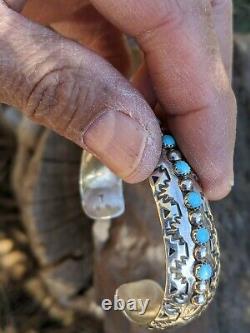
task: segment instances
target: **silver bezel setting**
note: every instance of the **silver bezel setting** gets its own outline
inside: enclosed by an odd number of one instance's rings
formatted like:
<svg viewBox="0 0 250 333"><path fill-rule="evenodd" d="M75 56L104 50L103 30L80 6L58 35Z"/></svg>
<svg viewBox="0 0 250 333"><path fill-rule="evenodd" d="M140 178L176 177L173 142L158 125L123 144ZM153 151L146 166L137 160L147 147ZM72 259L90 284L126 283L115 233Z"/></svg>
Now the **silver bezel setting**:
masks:
<svg viewBox="0 0 250 333"><path fill-rule="evenodd" d="M181 176L176 173L175 166L176 158L183 159L175 146L170 148L163 148L162 156L157 167L150 178L150 182L160 219L162 230L166 256L166 283L164 297L161 308L156 318L150 323L149 328L165 329L166 328L185 324L200 314L207 306L214 296L218 281L220 267L219 258L219 247L217 234L213 217L208 202L202 193L196 177L193 171L186 175ZM199 208L192 208L185 198L190 191L201 193L202 203ZM213 273L210 279L203 281L197 277L199 269L203 263L208 263L212 266ZM211 235L209 241L204 244L200 244L196 239L195 234L199 227L206 227Z"/></svg>

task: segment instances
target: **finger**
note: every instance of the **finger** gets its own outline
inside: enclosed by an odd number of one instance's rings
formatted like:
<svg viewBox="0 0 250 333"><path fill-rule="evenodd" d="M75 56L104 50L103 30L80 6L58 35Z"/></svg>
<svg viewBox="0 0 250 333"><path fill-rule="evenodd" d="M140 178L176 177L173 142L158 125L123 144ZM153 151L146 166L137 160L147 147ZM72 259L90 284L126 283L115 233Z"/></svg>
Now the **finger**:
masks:
<svg viewBox="0 0 250 333"><path fill-rule="evenodd" d="M150 78L148 72L147 68L145 64L142 64L136 72L134 76L133 76L131 80L135 88L141 93L152 108L158 120L160 120L160 121L162 125L166 125L165 122L166 114L164 110L162 108L157 102L157 98Z"/></svg>
<svg viewBox="0 0 250 333"><path fill-rule="evenodd" d="M76 12L81 8L85 7L88 3L88 0L30 0L26 0L26 4L22 12L22 14L31 19L39 23L44 25L48 25L52 22L56 22L60 21L64 19L68 16Z"/></svg>
<svg viewBox="0 0 250 333"><path fill-rule="evenodd" d="M212 15L214 26L218 40L223 63L226 71L230 80L232 75L232 64L233 44L233 40L232 7L232 0L211 0L212 8ZM156 96L153 90L153 86L149 76L147 67L144 63L136 72L133 77L132 81L134 86L142 93L150 105L154 105L156 101Z"/></svg>
<svg viewBox="0 0 250 333"><path fill-rule="evenodd" d="M161 135L158 123L151 109L139 93L107 62L91 51L69 40L63 38L52 31L27 20L7 7L0 0L0 47L1 51L0 74L0 101L17 107L33 120L50 128L73 141L82 147L85 147L124 179L130 182L140 181L149 176L158 161L161 149Z"/></svg>
<svg viewBox="0 0 250 333"><path fill-rule="evenodd" d="M157 100L151 80L149 76L147 66L143 63L138 69L135 73L131 79L131 83L132 82L134 87L141 93L152 108L154 108L156 104Z"/></svg>
<svg viewBox="0 0 250 333"><path fill-rule="evenodd" d="M22 10L24 6L27 1L28 0L5 0L6 5L13 9L13 10L18 11L18 12Z"/></svg>
<svg viewBox="0 0 250 333"><path fill-rule="evenodd" d="M229 78L231 81L232 71L232 65L233 43L233 31L232 16L233 18L232 11L232 0L211 0L212 4L212 16L215 29L218 39L222 60Z"/></svg>
<svg viewBox="0 0 250 333"><path fill-rule="evenodd" d="M168 1L160 0L153 1L147 0L139 0L135 2L131 0L92 0L93 4L110 20L126 33L136 37L145 54L145 58L155 91L160 102L165 109L169 127L175 135L180 147L193 167L200 177L204 190L210 199L218 199L226 195L230 190L233 180L233 152L235 137L236 108L235 99L222 60L214 27L211 4L209 0L198 1L194 0L181 1L173 0Z"/></svg>
<svg viewBox="0 0 250 333"><path fill-rule="evenodd" d="M124 75L128 77L131 70L131 65L129 53L122 34L99 13L97 11L92 5L87 5L65 18L57 22L49 24L53 29L65 37L69 38L78 42L94 51L107 60Z"/></svg>

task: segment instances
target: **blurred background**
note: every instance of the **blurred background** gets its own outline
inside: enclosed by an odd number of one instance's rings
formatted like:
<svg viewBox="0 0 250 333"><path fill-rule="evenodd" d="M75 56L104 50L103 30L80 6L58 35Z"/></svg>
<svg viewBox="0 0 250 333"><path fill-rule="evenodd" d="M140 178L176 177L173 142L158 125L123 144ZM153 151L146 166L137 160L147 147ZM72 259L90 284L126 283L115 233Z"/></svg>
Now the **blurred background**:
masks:
<svg viewBox="0 0 250 333"><path fill-rule="evenodd" d="M0 333L92 333L111 332L141 333L145 331L134 326L124 319L120 313L109 312L105 317L97 304L98 300L108 297L112 299L115 288L123 282L149 277L159 279L162 273L161 264L162 253L158 243L160 238L159 231L155 226L155 210L150 191L147 183L125 186L126 214L114 221L109 231L103 229L102 241L93 232L94 224L82 212L78 187L78 178L81 154L81 149L70 142L52 132L32 123L10 107L2 105L0 115ZM212 205L216 216L222 255L222 272L219 287L214 301L203 315L188 326L171 331L182 333L233 333L250 333L250 327L250 144L250 0L234 0L234 70L233 85L237 98L239 111L235 157L235 185L231 194L225 199ZM132 43L132 49L135 59L140 58Z"/></svg>

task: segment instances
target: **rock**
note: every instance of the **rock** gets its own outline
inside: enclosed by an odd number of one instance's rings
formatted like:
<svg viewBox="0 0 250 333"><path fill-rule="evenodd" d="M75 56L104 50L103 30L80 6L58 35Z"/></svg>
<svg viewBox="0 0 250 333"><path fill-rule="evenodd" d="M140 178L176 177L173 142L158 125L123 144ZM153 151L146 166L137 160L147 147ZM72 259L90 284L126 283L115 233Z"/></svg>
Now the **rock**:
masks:
<svg viewBox="0 0 250 333"><path fill-rule="evenodd" d="M53 296L64 305L72 301L72 297L77 296L80 291L87 289L90 285L92 273L92 252L91 221L84 216L81 206L78 185L78 179L81 151L76 145L52 132L31 124L27 120L22 122L18 130L18 148L16 161L13 173L13 182L22 216L22 220L28 234L32 250L38 261L43 279ZM29 128L29 135L22 130Z"/></svg>

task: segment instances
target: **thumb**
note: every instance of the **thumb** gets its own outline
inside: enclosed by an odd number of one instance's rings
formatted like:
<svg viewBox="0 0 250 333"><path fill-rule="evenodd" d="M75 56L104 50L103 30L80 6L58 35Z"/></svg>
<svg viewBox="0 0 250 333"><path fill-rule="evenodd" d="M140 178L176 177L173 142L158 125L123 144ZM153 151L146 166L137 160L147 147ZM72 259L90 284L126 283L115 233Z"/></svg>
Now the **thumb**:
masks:
<svg viewBox="0 0 250 333"><path fill-rule="evenodd" d="M103 59L91 51L69 40L63 38L52 31L29 21L8 7L5 2L0 1L0 48L1 52L0 73L0 101L17 107L33 120L52 129L90 151L122 178L129 182L136 182L144 180L152 172L158 161L161 149L161 133L157 120L149 106L138 92L131 86L129 82L108 63ZM9 1L8 5L20 10L22 1Z"/></svg>

